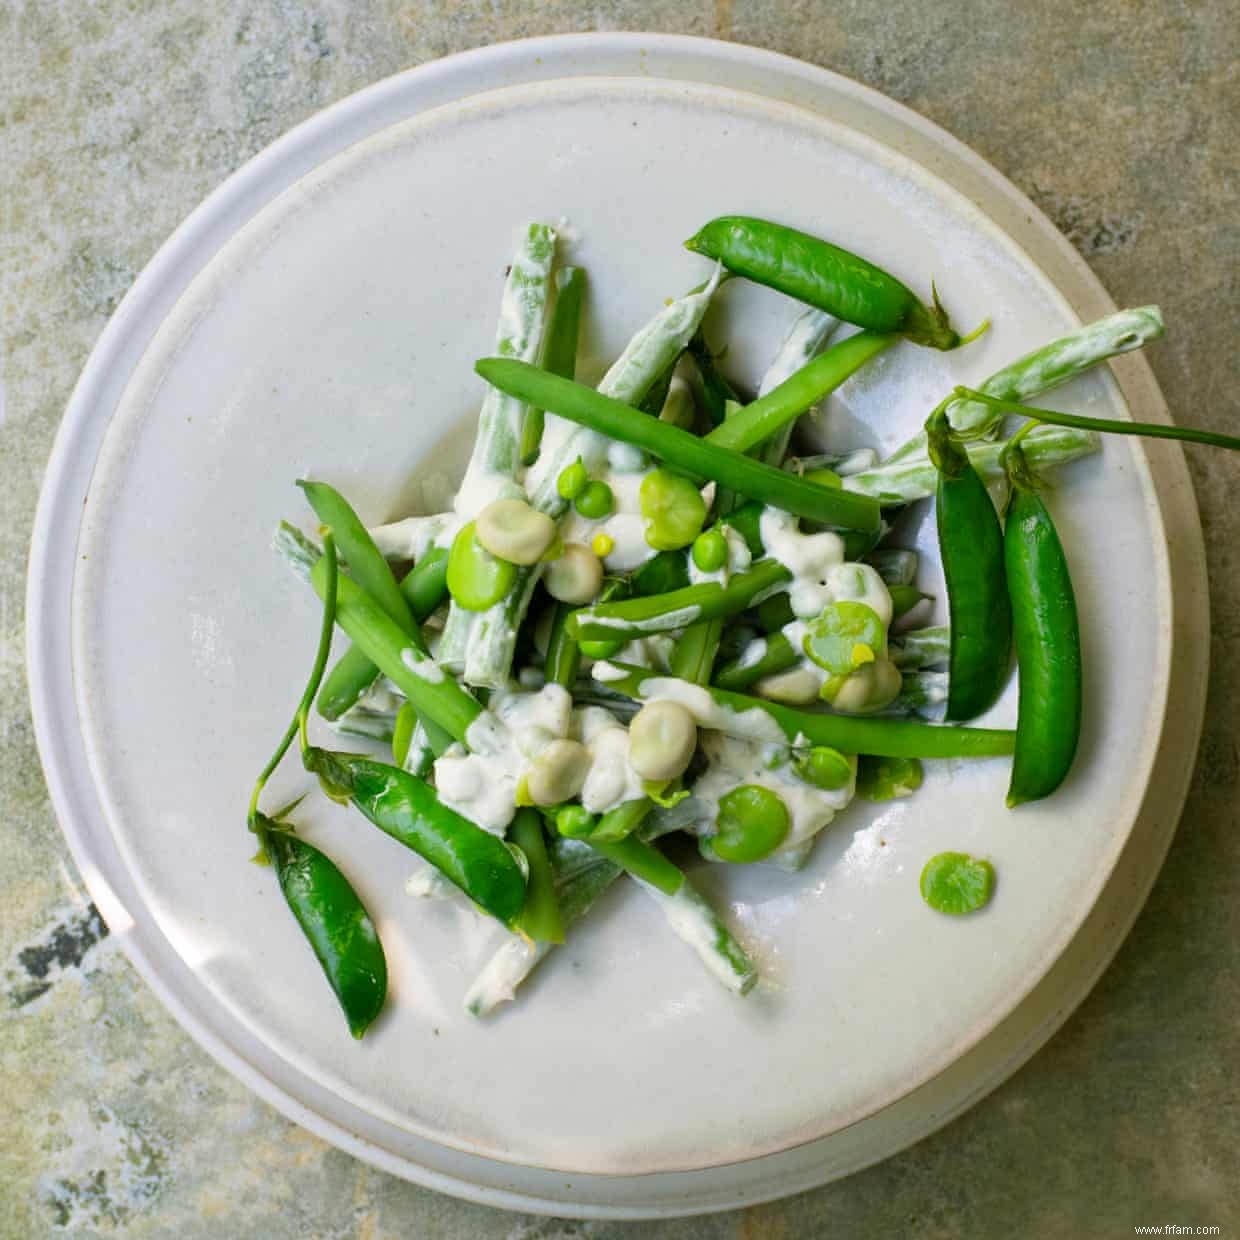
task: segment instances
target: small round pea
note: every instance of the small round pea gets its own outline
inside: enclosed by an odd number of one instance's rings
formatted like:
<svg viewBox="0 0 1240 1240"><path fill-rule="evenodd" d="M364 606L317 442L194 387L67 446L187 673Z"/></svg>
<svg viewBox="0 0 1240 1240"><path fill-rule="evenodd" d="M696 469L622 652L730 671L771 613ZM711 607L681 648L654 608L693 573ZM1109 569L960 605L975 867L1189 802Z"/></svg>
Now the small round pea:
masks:
<svg viewBox="0 0 1240 1240"><path fill-rule="evenodd" d="M816 746L797 757L794 763L794 769L799 778L811 785L823 790L833 791L845 788L853 777L853 765L847 757L834 748L823 746Z"/></svg>
<svg viewBox="0 0 1240 1240"><path fill-rule="evenodd" d="M645 540L655 550L674 550L690 545L698 535L706 518L706 505L695 485L688 478L660 468L647 475L640 487L640 509L645 522Z"/></svg>
<svg viewBox="0 0 1240 1240"><path fill-rule="evenodd" d="M558 476L556 485L558 494L566 500L571 501L577 498L589 481L588 472L584 464L580 459L563 469Z"/></svg>
<svg viewBox="0 0 1240 1240"><path fill-rule="evenodd" d="M607 483L599 480L592 480L574 498L574 506L581 516L591 520L601 520L611 515L615 507L615 499L613 491Z"/></svg>
<svg viewBox="0 0 1240 1240"><path fill-rule="evenodd" d="M604 558L615 549L615 541L611 536L602 532L598 532L591 541L591 548L600 559Z"/></svg>
<svg viewBox="0 0 1240 1240"><path fill-rule="evenodd" d="M476 537L485 549L501 559L523 566L533 565L541 559L554 542L557 533L555 521L547 515L536 510L519 497L494 500L480 512L476 520Z"/></svg>
<svg viewBox="0 0 1240 1240"><path fill-rule="evenodd" d="M718 572L726 565L728 558L728 548L726 536L720 529L712 529L703 532L693 541L691 554L695 566L704 573Z"/></svg>
<svg viewBox="0 0 1240 1240"><path fill-rule="evenodd" d="M643 706L630 723L629 734L629 763L635 772L645 780L665 781L677 778L688 766L696 746L697 726L692 714L681 704L670 701L654 701Z"/></svg>
<svg viewBox="0 0 1240 1240"><path fill-rule="evenodd" d="M790 826L788 811L782 799L772 791L759 785L741 785L720 798L716 834L703 840L711 855L725 862L746 863L762 860L776 850L786 837Z"/></svg>
<svg viewBox="0 0 1240 1240"><path fill-rule="evenodd" d="M556 812L554 822L557 833L570 838L580 838L590 835L597 822L597 816L592 814L579 804L562 805Z"/></svg>
<svg viewBox="0 0 1240 1240"><path fill-rule="evenodd" d="M531 802L538 806L554 806L570 800L579 794L588 774L591 760L589 752L580 742L558 738L547 746L525 772L525 784Z"/></svg>
<svg viewBox="0 0 1240 1240"><path fill-rule="evenodd" d="M581 605L593 600L601 588L603 577L603 568L600 560L591 549L579 543L569 543L564 546L562 555L549 563L544 576L544 585L553 598L566 603Z"/></svg>
<svg viewBox="0 0 1240 1240"><path fill-rule="evenodd" d="M935 910L950 915L961 915L977 911L989 904L993 891L996 873L990 861L959 852L944 852L934 856L927 862L920 875L920 891L926 903Z"/></svg>

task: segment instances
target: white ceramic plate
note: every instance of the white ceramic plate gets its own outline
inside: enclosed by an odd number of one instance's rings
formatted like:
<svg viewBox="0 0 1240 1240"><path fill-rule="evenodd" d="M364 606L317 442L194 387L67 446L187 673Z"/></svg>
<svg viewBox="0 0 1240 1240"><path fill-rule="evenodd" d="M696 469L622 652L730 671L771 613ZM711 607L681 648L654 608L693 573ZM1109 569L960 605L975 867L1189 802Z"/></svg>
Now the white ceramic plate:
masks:
<svg viewBox="0 0 1240 1240"><path fill-rule="evenodd" d="M892 447L953 381L978 380L1010 358L1108 308L1105 296L1017 192L939 131L853 84L761 52L688 40L613 36L539 41L471 54L397 78L330 109L247 166L193 217L147 270L99 344L67 415L40 510L31 574L32 683L41 745L59 812L93 894L123 944L192 1033L293 1117L389 1170L472 1197L564 1213L653 1213L715 1208L797 1189L873 1160L937 1125L1022 1060L1074 1005L1134 917L1175 823L1199 728L1204 662L1204 579L1195 514L1178 450L1109 443L1102 457L1072 469L1053 500L1080 596L1088 671L1086 730L1077 774L1050 804L1004 812L1005 762L936 765L915 799L842 815L801 875L711 869L702 875L758 958L767 983L745 1003L721 992L636 892L615 891L499 1019L476 1023L459 1000L496 938L467 913L405 896L406 854L354 815L317 808L300 819L354 879L380 923L394 978L388 1013L361 1045L353 1043L267 872L251 867L242 809L250 780L295 700L314 638L316 603L265 549L277 518L301 511L292 478L310 473L337 483L372 521L407 512L428 477L459 468L480 389L469 367L492 347L496 300L515 222L568 217L591 282L589 354L607 359L663 299L699 281L704 269L678 242L723 210L778 216L873 256L918 288L936 276L959 325L995 319L985 340L952 356L902 346L841 394L834 421L856 440ZM1001 874L998 896L984 916L958 923L929 913L916 894L920 865L944 847L990 855ZM739 372L756 375L794 309L769 292L732 285L712 326ZM1098 375L1062 391L1064 405L1112 417L1129 416L1117 383ZM1120 368L1141 417L1166 416L1143 362ZM1012 721L1010 694L992 721Z"/></svg>

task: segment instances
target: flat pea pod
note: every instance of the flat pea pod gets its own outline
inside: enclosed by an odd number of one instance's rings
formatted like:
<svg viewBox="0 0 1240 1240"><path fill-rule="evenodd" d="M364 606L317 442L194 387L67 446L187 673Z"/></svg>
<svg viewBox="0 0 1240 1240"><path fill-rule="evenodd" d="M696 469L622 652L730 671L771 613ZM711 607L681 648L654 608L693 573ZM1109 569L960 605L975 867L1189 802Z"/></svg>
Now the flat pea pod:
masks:
<svg viewBox="0 0 1240 1240"><path fill-rule="evenodd" d="M360 1039L382 1009L387 991L387 965L376 929L361 900L345 876L328 856L263 815L255 814L255 828L273 866L284 898L315 954L339 1002L353 1037Z"/></svg>
<svg viewBox="0 0 1240 1240"><path fill-rule="evenodd" d="M978 911L989 903L993 893L995 873L991 862L959 852L950 851L937 854L928 861L922 871L919 884L922 897L929 906L939 912L950 915L962 915Z"/></svg>
<svg viewBox="0 0 1240 1240"><path fill-rule="evenodd" d="M525 905L527 876L521 863L502 839L485 831L441 803L428 783L404 771L360 755L340 754L310 746L303 754L304 766L332 786L347 793L352 804L377 827L423 857L479 906L511 929Z"/></svg>
<svg viewBox="0 0 1240 1240"><path fill-rule="evenodd" d="M915 343L948 351L963 343L936 296L928 308L899 280L866 260L817 237L769 221L745 216L721 216L708 223L685 244L688 249L720 262L733 273L775 289L845 321L878 333L899 333Z"/></svg>
<svg viewBox="0 0 1240 1240"><path fill-rule="evenodd" d="M930 453L937 470L936 522L950 618L949 684L945 718L956 722L982 714L996 701L1008 679L1012 636L1012 616L1006 583L1003 535L997 514L986 487L948 426L944 406L937 408L926 423Z"/></svg>
<svg viewBox="0 0 1240 1240"><path fill-rule="evenodd" d="M582 304L585 290L585 271L580 267L566 266L555 273L556 297L546 334L542 363L546 370L572 378L575 374ZM522 464L531 465L538 456L545 418L542 409L530 408L522 428Z"/></svg>
<svg viewBox="0 0 1240 1240"><path fill-rule="evenodd" d="M516 581L517 573L516 566L491 554L477 539L475 523L470 521L458 531L450 549L447 570L447 587L454 601L467 611L486 611L510 593Z"/></svg>
<svg viewBox="0 0 1240 1240"><path fill-rule="evenodd" d="M1008 470L1012 488L1005 523L1004 552L1007 586L1012 605L1014 636L1018 670L1018 715L1015 750L1007 803L1009 807L1046 797L1060 786L1072 765L1080 737L1082 701L1082 666L1078 617L1074 593L1062 544L1044 503L1030 485L1018 459Z"/></svg>

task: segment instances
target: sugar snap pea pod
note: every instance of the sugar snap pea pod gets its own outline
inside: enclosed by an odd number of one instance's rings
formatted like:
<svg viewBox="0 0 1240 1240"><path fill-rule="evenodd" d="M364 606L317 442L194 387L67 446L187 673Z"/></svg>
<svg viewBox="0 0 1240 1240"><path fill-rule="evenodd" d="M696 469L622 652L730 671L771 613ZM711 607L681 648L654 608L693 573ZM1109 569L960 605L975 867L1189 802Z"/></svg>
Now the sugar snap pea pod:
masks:
<svg viewBox="0 0 1240 1240"><path fill-rule="evenodd" d="M551 372L572 378L575 374L581 313L585 287L585 271L580 267L564 266L556 272L554 278L556 297L547 330L542 361L542 366ZM529 466L538 456L545 416L541 409L531 408L527 413L522 430L522 463Z"/></svg>
<svg viewBox="0 0 1240 1240"><path fill-rule="evenodd" d="M945 405L940 405L927 420L928 448L939 474L935 507L939 546L948 600L950 627L949 680L946 719L959 721L976 717L995 703L1010 673L1012 620L1004 572L1003 536L997 513L984 484L949 427Z"/></svg>
<svg viewBox="0 0 1240 1240"><path fill-rule="evenodd" d="M360 1039L384 1006L387 986L386 960L373 923L358 895L342 872L327 855L261 814L256 819L258 834L274 869L284 898L315 954L343 1010L352 1036Z"/></svg>
<svg viewBox="0 0 1240 1240"><path fill-rule="evenodd" d="M700 727L712 729L746 740L780 744L788 742L828 746L845 753L928 759L1001 756L1013 753L1015 734L1007 730L935 725L911 720L855 717L798 710L762 699L710 687L694 686L647 669L619 663L607 662L594 665L593 675L608 688L642 701L667 696L687 707Z"/></svg>
<svg viewBox="0 0 1240 1240"><path fill-rule="evenodd" d="M1027 401L1059 386L1104 361L1136 349L1164 335L1164 325L1159 306L1147 306L1120 311L1069 333L1025 355L1002 368L980 385L980 390L988 396L1011 401ZM980 402L958 404L951 412L951 421L955 429L988 435L999 421L995 411ZM890 456L892 463L909 456L925 456L925 432L921 431Z"/></svg>
<svg viewBox="0 0 1240 1240"><path fill-rule="evenodd" d="M517 811L510 829L513 843L522 851L528 864L528 877L525 902L518 923L520 929L532 939L539 942L562 943L564 939L564 925L555 883L555 875L548 856L541 817L536 810L524 808Z"/></svg>
<svg viewBox="0 0 1240 1240"><path fill-rule="evenodd" d="M704 438L708 441L743 453L757 447L791 426L796 419L837 388L867 362L893 344L897 336L862 332L833 345L765 394L727 419Z"/></svg>
<svg viewBox="0 0 1240 1240"><path fill-rule="evenodd" d="M316 703L320 715L329 720L338 719L358 702L379 676L378 668L359 650L351 647L337 662L325 679ZM444 548L433 548L400 581L400 591L408 604L414 623L421 624L443 602L447 594L446 576L448 553Z"/></svg>
<svg viewBox="0 0 1240 1240"><path fill-rule="evenodd" d="M302 753L305 768L348 795L352 804L372 823L429 862L479 906L507 926L514 925L525 904L527 874L507 844L442 804L428 783L396 767L359 755L341 754L311 746Z"/></svg>
<svg viewBox="0 0 1240 1240"><path fill-rule="evenodd" d="M965 342L953 328L935 293L932 306L926 307L903 283L868 261L819 238L773 222L744 216L720 216L703 227L685 246L691 250L723 263L729 271L777 290L846 321L875 332L900 334L917 344L944 350L953 349Z"/></svg>
<svg viewBox="0 0 1240 1240"><path fill-rule="evenodd" d="M269 817L259 809L263 788L297 735L306 749L308 715L329 657L338 597L338 578L335 541L330 529L324 535L323 614L313 667L293 718L272 755L256 779L248 809L248 825L259 841L260 857L272 863L285 901L313 950L356 1038L361 1038L380 1011L386 998L387 969L384 954L372 921L361 900L339 868L324 853L296 837L286 818L293 805Z"/></svg>
<svg viewBox="0 0 1240 1240"><path fill-rule="evenodd" d="M866 498L814 485L645 415L590 388L512 359L487 358L477 361L475 368L484 379L508 392L538 402L567 419L643 449L673 467L707 478L746 495L822 523L869 531L880 527L878 506Z"/></svg>
<svg viewBox="0 0 1240 1240"><path fill-rule="evenodd" d="M870 496L884 505L901 505L934 496L937 486L937 471L925 450L920 453L890 459L868 470L842 479L843 489ZM1027 459L1041 471L1071 462L1099 451L1098 436L1087 430L1044 426L1037 429L1026 442ZM1004 476L999 460L1004 445L1001 441L968 442L963 446L973 467L986 483L998 481Z"/></svg>
<svg viewBox="0 0 1240 1240"><path fill-rule="evenodd" d="M699 583L668 594L635 598L578 609L568 621L569 631L580 640L605 640L609 638L637 637L684 628L697 622L722 618L744 611L763 593L791 579L789 571L776 560L764 560L743 573L736 574L724 585L714 582Z"/></svg>
<svg viewBox="0 0 1240 1240"><path fill-rule="evenodd" d="M1016 746L1007 803L1010 807L1048 796L1059 787L1073 764L1080 735L1082 700L1082 672L1080 638L1075 598L1065 554L1051 518L1036 489L1036 482L1022 457L1020 436L1010 444L1007 465L1011 488L1005 524L1004 551L1007 586L1012 602L1014 636L1018 670L1018 716Z"/></svg>

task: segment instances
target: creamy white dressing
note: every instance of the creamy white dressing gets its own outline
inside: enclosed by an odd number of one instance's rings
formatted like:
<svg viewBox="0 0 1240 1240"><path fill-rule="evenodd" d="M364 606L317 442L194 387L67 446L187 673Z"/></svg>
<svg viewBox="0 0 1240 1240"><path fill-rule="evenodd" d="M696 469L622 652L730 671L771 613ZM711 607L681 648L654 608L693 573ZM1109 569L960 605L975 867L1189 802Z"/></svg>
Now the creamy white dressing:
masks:
<svg viewBox="0 0 1240 1240"><path fill-rule="evenodd" d="M643 638L632 639L614 657L621 663L663 672L669 671L671 657L676 640L669 634L654 634Z"/></svg>
<svg viewBox="0 0 1240 1240"><path fill-rule="evenodd" d="M855 760L851 760L854 774L845 787L835 790L824 790L811 786L797 777L791 764L791 753L785 745L756 744L717 734L706 734L701 739L701 745L709 760L707 771L696 782L692 796L703 804L703 816L695 829L698 834L713 833L718 815L720 798L740 785L758 785L778 795L788 810L790 822L788 834L781 845L781 852L797 846L812 838L849 804L855 794Z"/></svg>
<svg viewBox="0 0 1240 1240"><path fill-rule="evenodd" d="M430 516L416 516L371 528L367 531L385 559L419 561L433 548L449 546L461 523L454 513L443 513Z"/></svg>
<svg viewBox="0 0 1240 1240"><path fill-rule="evenodd" d="M598 706L574 708L568 690L554 683L533 692L517 689L496 692L489 706L470 726L466 734L467 747L455 745L434 763L435 780L442 802L487 830L502 835L515 813L517 792L531 765L557 740L576 740L586 748L590 761L580 800L591 813L604 813L620 804L644 796L642 780L628 764L628 732L610 712Z"/></svg>
<svg viewBox="0 0 1240 1240"><path fill-rule="evenodd" d="M609 469L615 474L622 475L646 472L649 467L648 458L641 449L633 445L619 441L614 441L608 446L607 457Z"/></svg>
<svg viewBox="0 0 1240 1240"><path fill-rule="evenodd" d="M597 535L604 534L612 540L614 546L603 559L605 568L612 573L629 573L639 568L657 553L646 541L640 507L640 490L642 482L651 470L639 466L640 472L616 472L596 466L591 472L591 476L606 482L611 488L615 501L615 509L606 519L594 520L582 517L571 504L560 519L559 532L564 543L575 542L590 546Z"/></svg>
<svg viewBox="0 0 1240 1240"><path fill-rule="evenodd" d="M737 661L736 667L743 669L755 666L765 657L768 647L768 642L766 638L757 638L750 641L743 649Z"/></svg>
<svg viewBox="0 0 1240 1240"><path fill-rule="evenodd" d="M784 734L777 723L761 708L755 707L745 711L737 711L716 702L705 688L673 677L647 677L640 685L638 692L643 701L674 701L687 709L700 728L716 730L735 737L777 745L787 743ZM594 677L605 683L609 679L621 679L628 673L601 662L592 669ZM605 669L602 676L599 669Z"/></svg>
<svg viewBox="0 0 1240 1240"><path fill-rule="evenodd" d="M401 662L409 671L425 682L435 684L442 683L445 678L445 673L442 667L431 658L412 648L408 647L401 651Z"/></svg>
<svg viewBox="0 0 1240 1240"><path fill-rule="evenodd" d="M877 571L868 564L845 562L843 540L831 531L802 534L796 516L767 506L760 517L760 532L765 550L792 574L793 580L787 589L793 613L802 620L814 617L833 601L850 600L865 603L877 613L884 625L890 624L893 610L890 594Z"/></svg>

